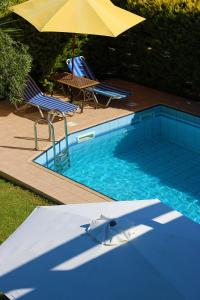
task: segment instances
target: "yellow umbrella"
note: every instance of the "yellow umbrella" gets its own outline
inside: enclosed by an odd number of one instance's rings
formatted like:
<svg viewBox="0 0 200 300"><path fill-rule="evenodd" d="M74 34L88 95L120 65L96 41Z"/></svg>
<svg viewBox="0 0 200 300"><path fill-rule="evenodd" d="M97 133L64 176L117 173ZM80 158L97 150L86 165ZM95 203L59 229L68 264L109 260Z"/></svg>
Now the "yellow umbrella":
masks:
<svg viewBox="0 0 200 300"><path fill-rule="evenodd" d="M11 10L25 19L29 22L41 32L65 32L100 35L115 37L121 33L144 20L144 18L117 7L110 0L31 0L12 7Z"/></svg>
<svg viewBox="0 0 200 300"><path fill-rule="evenodd" d="M86 34L102 35L105 36L115 37L135 25L145 20L144 18L115 6L110 0L30 0L28 1L11 7L11 10L25 19L29 22L41 32L64 32Z"/></svg>

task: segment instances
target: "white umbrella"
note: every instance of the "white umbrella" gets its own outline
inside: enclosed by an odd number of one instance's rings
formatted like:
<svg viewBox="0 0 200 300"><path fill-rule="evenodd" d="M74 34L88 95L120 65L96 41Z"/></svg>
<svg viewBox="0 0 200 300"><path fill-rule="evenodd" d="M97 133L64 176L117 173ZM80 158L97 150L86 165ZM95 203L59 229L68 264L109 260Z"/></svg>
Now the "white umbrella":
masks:
<svg viewBox="0 0 200 300"><path fill-rule="evenodd" d="M0 289L11 299L54 299L77 300L81 299L110 300L122 299L131 300L173 300L186 299L195 300L200 299L200 288L199 284L200 272L199 264L200 242L200 226L156 200L142 200L121 202L43 207L37 208L9 239L0 246ZM92 219L97 219L101 214L120 220L125 220L128 225L134 222L135 237L129 242L115 246L105 246L97 243L87 234L86 230Z"/></svg>

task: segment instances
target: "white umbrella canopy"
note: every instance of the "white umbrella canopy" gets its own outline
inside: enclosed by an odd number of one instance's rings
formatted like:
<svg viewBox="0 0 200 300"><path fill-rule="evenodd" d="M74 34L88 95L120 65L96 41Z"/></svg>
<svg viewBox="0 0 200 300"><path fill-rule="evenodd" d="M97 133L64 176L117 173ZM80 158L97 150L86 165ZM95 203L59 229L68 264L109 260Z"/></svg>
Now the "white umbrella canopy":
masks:
<svg viewBox="0 0 200 300"><path fill-rule="evenodd" d="M199 276L200 226L184 217L179 213L162 204L157 200L141 200L108 203L67 205L37 208L9 239L0 246L0 289L11 299L60 299L77 300L81 299L96 300L136 299L161 300L181 300L185 299L196 300L200 298ZM128 221L134 223L135 236L127 243L115 246L105 246L97 243L87 234L86 230L92 219L98 218L101 214L110 217Z"/></svg>

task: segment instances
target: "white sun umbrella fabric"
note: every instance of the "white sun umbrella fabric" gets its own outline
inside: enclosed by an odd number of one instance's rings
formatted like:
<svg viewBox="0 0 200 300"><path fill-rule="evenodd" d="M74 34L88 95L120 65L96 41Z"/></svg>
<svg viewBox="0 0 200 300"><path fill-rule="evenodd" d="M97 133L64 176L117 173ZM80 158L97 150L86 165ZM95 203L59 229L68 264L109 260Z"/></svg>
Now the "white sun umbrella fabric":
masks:
<svg viewBox="0 0 200 300"><path fill-rule="evenodd" d="M107 203L67 205L37 208L9 239L0 246L0 289L11 299L60 299L77 300L81 299L94 300L107 299L112 300L125 299L172 300L186 299L195 300L200 299L200 288L199 283L200 271L199 264L200 242L200 226L184 217L179 213L162 204L159 200L142 200L138 201L131 201ZM101 215L108 216L113 219L124 221L134 227L134 235L128 242L113 246L105 246L92 239L87 232L88 227L92 220L98 219Z"/></svg>

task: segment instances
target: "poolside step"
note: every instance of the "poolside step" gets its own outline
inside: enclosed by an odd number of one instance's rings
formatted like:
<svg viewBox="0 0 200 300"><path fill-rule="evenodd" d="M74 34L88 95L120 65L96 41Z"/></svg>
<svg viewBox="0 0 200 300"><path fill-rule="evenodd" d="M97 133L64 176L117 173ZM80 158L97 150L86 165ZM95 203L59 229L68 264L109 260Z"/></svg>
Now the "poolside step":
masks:
<svg viewBox="0 0 200 300"><path fill-rule="evenodd" d="M57 155L56 156L54 160L55 162L55 167L57 171L61 171L65 169L66 167L70 167L70 161L69 152L70 151L66 150L62 152L61 152Z"/></svg>

